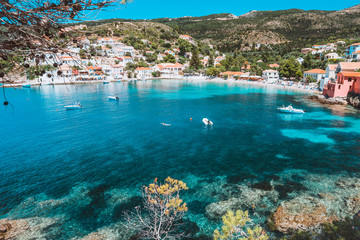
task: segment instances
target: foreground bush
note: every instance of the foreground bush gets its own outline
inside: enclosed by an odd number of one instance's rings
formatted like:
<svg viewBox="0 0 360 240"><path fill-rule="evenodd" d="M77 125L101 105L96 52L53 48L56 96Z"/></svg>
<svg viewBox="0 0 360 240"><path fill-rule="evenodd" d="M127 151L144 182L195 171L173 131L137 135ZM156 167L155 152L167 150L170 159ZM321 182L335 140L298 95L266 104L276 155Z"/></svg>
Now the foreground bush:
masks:
<svg viewBox="0 0 360 240"><path fill-rule="evenodd" d="M177 239L183 237L183 234L175 231L179 225L179 219L180 221L187 210L187 206L180 197L180 191L189 189L184 182L168 177L163 184L158 183L157 179L147 187L145 185L143 188L142 194L144 206L143 205L143 210L137 206L134 212L126 214L126 218L129 228L138 233L141 238L158 240L163 239Z"/></svg>
<svg viewBox="0 0 360 240"><path fill-rule="evenodd" d="M253 224L251 218L249 218L247 211L243 212L244 211L237 210L235 215L233 211L229 211L222 217L223 225L220 232L217 230L214 231L214 240L265 240L269 239L268 234L259 226Z"/></svg>

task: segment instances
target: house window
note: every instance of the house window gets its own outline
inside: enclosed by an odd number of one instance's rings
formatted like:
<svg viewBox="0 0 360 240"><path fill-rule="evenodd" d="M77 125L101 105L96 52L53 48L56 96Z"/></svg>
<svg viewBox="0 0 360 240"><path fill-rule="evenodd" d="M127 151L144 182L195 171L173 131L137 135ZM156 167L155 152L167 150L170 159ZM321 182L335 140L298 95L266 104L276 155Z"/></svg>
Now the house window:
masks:
<svg viewBox="0 0 360 240"><path fill-rule="evenodd" d="M349 87L349 90L351 90L351 84Z"/></svg>
<svg viewBox="0 0 360 240"><path fill-rule="evenodd" d="M350 78L348 78L348 82L351 82L352 79Z"/></svg>
<svg viewBox="0 0 360 240"><path fill-rule="evenodd" d="M341 85L339 85L338 88L339 90L341 87Z"/></svg>

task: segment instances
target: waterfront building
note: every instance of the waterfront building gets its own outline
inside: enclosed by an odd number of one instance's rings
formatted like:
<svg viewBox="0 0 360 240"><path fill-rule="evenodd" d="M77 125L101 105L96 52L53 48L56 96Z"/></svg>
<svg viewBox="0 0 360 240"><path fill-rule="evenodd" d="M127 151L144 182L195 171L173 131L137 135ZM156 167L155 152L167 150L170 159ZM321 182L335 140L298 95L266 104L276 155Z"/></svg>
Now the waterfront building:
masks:
<svg viewBox="0 0 360 240"><path fill-rule="evenodd" d="M325 72L326 74L325 70L319 69L311 69L313 70L305 71L304 74L303 79L306 80L306 78L310 76L310 77L314 78L318 83L322 78L325 78Z"/></svg>
<svg viewBox="0 0 360 240"><path fill-rule="evenodd" d="M234 79L249 80L250 78L251 77L249 72L245 73L244 72L230 71L225 71L227 72L223 72L219 74L220 77L224 77L226 74L228 77L228 79Z"/></svg>
<svg viewBox="0 0 360 240"><path fill-rule="evenodd" d="M148 67L139 67L135 69L135 73L137 74L137 78L139 78L143 79L152 77L152 69Z"/></svg>
<svg viewBox="0 0 360 240"><path fill-rule="evenodd" d="M265 81L270 82L275 82L279 80L279 72L276 70L269 69L264 71L263 72L262 76Z"/></svg>
<svg viewBox="0 0 360 240"><path fill-rule="evenodd" d="M324 88L323 91L323 95L327 97L346 97L350 91L351 92L360 93L360 72L340 72L337 76L337 80L333 83L329 82Z"/></svg>
<svg viewBox="0 0 360 240"><path fill-rule="evenodd" d="M171 77L169 76L174 76L182 74L183 69L184 71L184 67L182 64L178 63L161 63L163 64L158 64L153 67L154 72L155 71L159 71L161 74L161 76L166 76Z"/></svg>
<svg viewBox="0 0 360 240"><path fill-rule="evenodd" d="M329 82L334 82L336 80L336 76L335 72L337 67L337 64L330 64L326 67L325 72L325 77L320 80L320 87L319 85L320 90L323 90L325 85Z"/></svg>
<svg viewBox="0 0 360 240"><path fill-rule="evenodd" d="M120 64L115 64L117 65L112 65L112 71L111 73L115 80L116 79L120 79L124 78L125 71L124 70L124 66Z"/></svg>

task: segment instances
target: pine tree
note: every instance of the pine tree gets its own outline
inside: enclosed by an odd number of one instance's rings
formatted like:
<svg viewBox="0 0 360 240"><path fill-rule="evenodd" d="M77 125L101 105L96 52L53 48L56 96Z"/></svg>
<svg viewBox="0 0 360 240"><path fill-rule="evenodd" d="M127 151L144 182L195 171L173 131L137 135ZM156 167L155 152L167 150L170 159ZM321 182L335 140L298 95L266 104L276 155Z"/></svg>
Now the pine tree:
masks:
<svg viewBox="0 0 360 240"><path fill-rule="evenodd" d="M213 67L214 65L214 59L213 55L210 55L208 62L208 67Z"/></svg>
<svg viewBox="0 0 360 240"><path fill-rule="evenodd" d="M200 69L201 67L201 63L199 58L197 49L193 49L192 52L192 56L190 62L190 67L194 68L195 69Z"/></svg>

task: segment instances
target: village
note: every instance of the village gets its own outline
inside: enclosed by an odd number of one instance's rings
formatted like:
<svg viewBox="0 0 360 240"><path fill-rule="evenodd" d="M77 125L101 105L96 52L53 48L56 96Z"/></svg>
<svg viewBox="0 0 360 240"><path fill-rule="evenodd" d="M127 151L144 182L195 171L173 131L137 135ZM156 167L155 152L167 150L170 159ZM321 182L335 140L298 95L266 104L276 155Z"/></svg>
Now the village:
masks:
<svg viewBox="0 0 360 240"><path fill-rule="evenodd" d="M180 57L180 48L167 49L162 52L148 50L140 51L121 42L122 38L99 38L95 41L91 41L85 37L81 37L80 44L68 46L66 51L57 54L49 53L44 53L43 61L39 63L34 60L30 65L48 65L56 67L43 72L40 76L30 81L27 75L27 80L21 79L10 86L17 86L30 87L36 85L65 84L99 82L148 80L157 78L176 79L244 81L255 81L260 83L294 87L319 92L326 98L345 98L350 94L360 94L360 43L354 43L346 47L345 41L339 41L322 45L314 45L310 48L301 48L301 54L317 56L325 60L335 62L327 65L325 69L314 68L300 73L300 78L284 77L279 69L281 65L277 63L268 63L260 76L255 74L249 63L245 63L239 71L219 71L227 56L216 51L215 57L199 55L197 57L203 71L191 71L192 52L186 52ZM196 45L195 39L188 35L180 35L178 38L192 45ZM345 50L342 57L337 52L338 46L345 46ZM306 59L299 57L295 59L297 65L303 65ZM149 40L141 39L145 44L149 44ZM262 60L258 60L256 64L264 64ZM147 61L149 57L155 60L151 62ZM93 52L91 57L89 52ZM212 69L217 70L212 73Z"/></svg>

